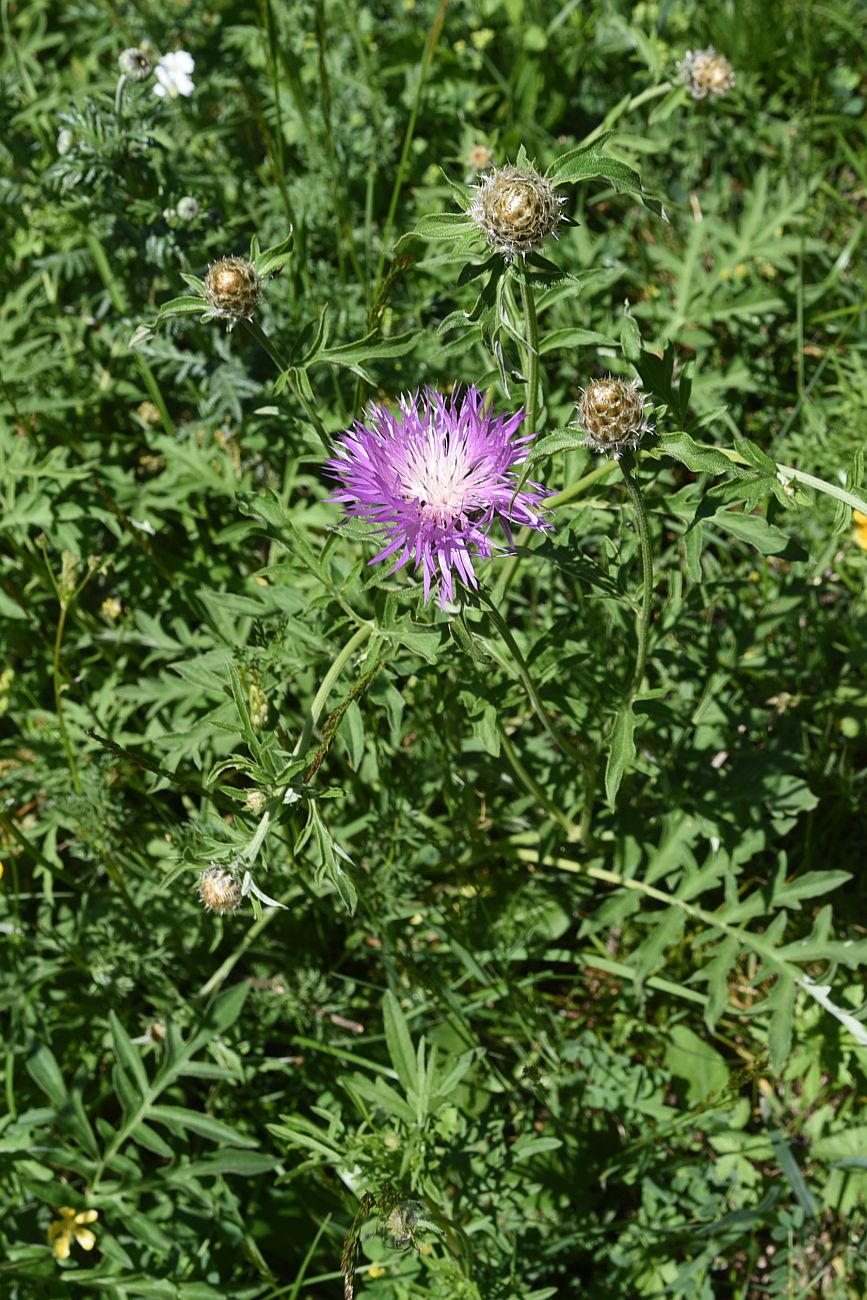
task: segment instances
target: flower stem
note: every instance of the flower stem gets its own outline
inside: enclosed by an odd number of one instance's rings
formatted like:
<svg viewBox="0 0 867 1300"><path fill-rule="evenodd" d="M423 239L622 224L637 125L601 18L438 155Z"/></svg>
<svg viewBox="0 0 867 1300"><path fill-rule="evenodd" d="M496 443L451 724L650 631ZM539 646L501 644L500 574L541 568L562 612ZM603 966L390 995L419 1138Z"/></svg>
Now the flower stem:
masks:
<svg viewBox="0 0 867 1300"><path fill-rule="evenodd" d="M604 463L544 501L546 509L553 509L568 503L576 497L581 495L598 481L609 475L614 467L614 460L606 460ZM501 601L512 581L521 559L520 548L526 545L534 530L526 526L518 532L515 541L515 553L508 556L499 569L499 575L493 591L493 598L497 604Z"/></svg>
<svg viewBox="0 0 867 1300"><path fill-rule="evenodd" d="M498 721L497 728L503 752L518 778L552 820L556 821L566 833L569 841L578 841L583 837L579 827L549 799L543 790L523 765L502 723Z"/></svg>
<svg viewBox="0 0 867 1300"><path fill-rule="evenodd" d="M484 591L479 590L480 601L485 605L512 658L518 675L534 710L548 735L557 747L565 754L575 754L572 747L549 716L539 696L525 660L507 622L489 596Z"/></svg>
<svg viewBox="0 0 867 1300"><path fill-rule="evenodd" d="M53 682L56 713L59 733L68 764L74 790L77 794L81 794L82 788L76 759L65 723L62 696L63 689L61 663L61 650L68 607L66 603L61 603L53 651Z"/></svg>
<svg viewBox="0 0 867 1300"><path fill-rule="evenodd" d="M302 754L309 744L315 726L326 704L331 690L347 663L356 651L375 630L371 625L365 624L358 629L338 654L325 676L315 696L305 721L301 735L293 751L293 757Z"/></svg>
<svg viewBox="0 0 867 1300"><path fill-rule="evenodd" d="M630 687L631 695L639 690L644 678L647 655L653 585L653 565L650 532L645 503L639 487L632 473L632 453L625 453L618 461L623 474L630 500L636 512L640 544L643 589L641 607L637 627L638 647L634 672Z"/></svg>
<svg viewBox="0 0 867 1300"><path fill-rule="evenodd" d="M522 305L526 328L527 423L525 433L534 435L537 431L539 411L539 349L538 324L533 293L527 282L525 273L519 280Z"/></svg>
<svg viewBox="0 0 867 1300"><path fill-rule="evenodd" d="M253 319L245 319L243 323L249 334L257 341L273 362L281 374L285 373L291 390L300 403L326 450L331 450L331 442L315 408L305 395L298 380L295 369L287 363L270 337Z"/></svg>
<svg viewBox="0 0 867 1300"><path fill-rule="evenodd" d="M290 370L289 363L283 358L276 345L254 319L245 319L242 324L264 350L281 373Z"/></svg>
<svg viewBox="0 0 867 1300"><path fill-rule="evenodd" d="M382 281L399 202L404 186L411 148L422 97L442 30L449 0L439 0L438 8L429 31L418 74L415 94L396 171L388 210L381 240L381 251L370 301L376 303Z"/></svg>
<svg viewBox="0 0 867 1300"><path fill-rule="evenodd" d="M103 246L96 234L88 228L84 233L84 237L92 256L95 266L107 292L113 308L118 315L124 315L128 308L125 289L114 273L111 263ZM169 438L174 439L176 435L175 428L155 375L146 361L137 350L133 350L134 359L152 400L157 408L164 430Z"/></svg>
<svg viewBox="0 0 867 1300"><path fill-rule="evenodd" d="M125 75L121 74L118 80L115 94L114 107L115 114L118 119L121 117L123 93L127 79Z"/></svg>

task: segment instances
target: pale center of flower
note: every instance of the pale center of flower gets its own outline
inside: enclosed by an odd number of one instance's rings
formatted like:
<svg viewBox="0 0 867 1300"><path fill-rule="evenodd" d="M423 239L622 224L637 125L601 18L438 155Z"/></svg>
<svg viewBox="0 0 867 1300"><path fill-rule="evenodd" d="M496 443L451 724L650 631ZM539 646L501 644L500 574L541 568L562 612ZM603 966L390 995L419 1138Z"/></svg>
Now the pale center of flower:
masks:
<svg viewBox="0 0 867 1300"><path fill-rule="evenodd" d="M418 504L423 522L447 526L473 506L475 476L464 443L447 449L432 445L418 449L408 460L401 478L404 499Z"/></svg>

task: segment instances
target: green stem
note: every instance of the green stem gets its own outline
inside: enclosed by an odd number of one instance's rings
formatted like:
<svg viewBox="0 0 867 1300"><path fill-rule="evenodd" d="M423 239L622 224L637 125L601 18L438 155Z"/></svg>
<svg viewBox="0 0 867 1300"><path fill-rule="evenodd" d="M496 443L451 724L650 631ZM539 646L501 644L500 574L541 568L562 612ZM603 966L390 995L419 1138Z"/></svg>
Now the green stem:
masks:
<svg viewBox="0 0 867 1300"><path fill-rule="evenodd" d="M242 323L252 337L257 341L273 362L281 374L286 373L290 389L301 405L326 450L331 450L331 441L315 408L308 400L301 387L294 368L290 366L273 341L254 319L245 319Z"/></svg>
<svg viewBox="0 0 867 1300"><path fill-rule="evenodd" d="M585 139L585 143L589 143L603 132L611 129L615 122L650 100L661 97L672 89L672 81L665 81L656 86L650 87L640 92L627 101L623 101L612 109L601 124Z"/></svg>
<svg viewBox="0 0 867 1300"><path fill-rule="evenodd" d="M123 287L115 276L105 249L97 236L92 230L87 230L84 236L99 275L108 294L114 310L118 315L124 315L128 309ZM135 349L133 353L136 364L151 398L157 408L164 430L168 437L174 440L176 436L175 427L154 374L147 362Z"/></svg>
<svg viewBox="0 0 867 1300"><path fill-rule="evenodd" d="M499 632L513 660L517 674L525 690L532 707L547 733L556 746L565 754L575 755L573 749L549 716L539 696L525 660L507 623L490 597L483 590L478 591L479 598L489 612L493 623Z"/></svg>
<svg viewBox="0 0 867 1300"><path fill-rule="evenodd" d="M502 723L498 721L497 728L503 751L518 778L547 814L562 827L571 841L579 841L582 837L580 828L565 815L548 797L524 766L509 738Z"/></svg>
<svg viewBox="0 0 867 1300"><path fill-rule="evenodd" d="M374 630L373 625L363 625L356 631L337 656L324 678L314 698L304 724L301 735L292 753L294 757L303 754L310 742L315 726L326 704L331 690L348 662L361 645L369 638Z"/></svg>
<svg viewBox="0 0 867 1300"><path fill-rule="evenodd" d="M606 459L603 463L557 493L546 499L545 504L547 508L554 509L569 502L606 477L611 473L615 466L613 459Z"/></svg>
<svg viewBox="0 0 867 1300"><path fill-rule="evenodd" d="M204 998L214 993L219 989L238 962L258 938L262 932L279 913L278 908L269 908L263 912L246 933L238 946L223 962L194 996ZM280 903L287 903L300 892L298 884L294 883L277 898Z"/></svg>
<svg viewBox="0 0 867 1300"><path fill-rule="evenodd" d="M370 301L376 302L378 295L398 205L405 179L409 156L424 89L444 22L448 0L439 0L439 5L429 32L419 71L418 82L397 168L388 211L383 231L381 252Z"/></svg>
<svg viewBox="0 0 867 1300"><path fill-rule="evenodd" d="M565 504L582 494L597 482L610 474L614 467L614 461L609 459L595 469L557 493L546 499L545 504L546 508L553 509ZM507 557L500 568L498 578L494 587L493 596L494 601L499 604L511 584L521 559L520 548L526 545L535 530L525 526L518 533L516 539L516 553Z"/></svg>
<svg viewBox="0 0 867 1300"><path fill-rule="evenodd" d="M53 682L56 712L60 737L66 755L74 789L77 794L81 794L81 784L75 756L67 730L63 713L61 670L61 651L68 606L61 604L53 652Z"/></svg>
<svg viewBox="0 0 867 1300"><path fill-rule="evenodd" d="M633 694L640 689L644 678L647 656L653 586L653 565L650 532L645 503L639 487L632 474L631 453L625 453L618 460L631 502L636 512L639 533L643 584L642 601L637 628L638 647L634 672L629 693Z"/></svg>
<svg viewBox="0 0 867 1300"><path fill-rule="evenodd" d="M118 80L115 94L114 109L116 117L120 119L122 111L122 106L123 92L127 79L125 75L121 74Z"/></svg>
<svg viewBox="0 0 867 1300"><path fill-rule="evenodd" d="M526 273L519 278L521 299L526 328L526 352L527 412L527 421L522 433L531 435L537 432L539 409L539 349L538 324L533 291L527 283Z"/></svg>
<svg viewBox="0 0 867 1300"><path fill-rule="evenodd" d="M274 363L279 372L283 373L290 369L288 361L282 356L273 340L265 332L254 319L245 319L242 323L247 330L263 349Z"/></svg>

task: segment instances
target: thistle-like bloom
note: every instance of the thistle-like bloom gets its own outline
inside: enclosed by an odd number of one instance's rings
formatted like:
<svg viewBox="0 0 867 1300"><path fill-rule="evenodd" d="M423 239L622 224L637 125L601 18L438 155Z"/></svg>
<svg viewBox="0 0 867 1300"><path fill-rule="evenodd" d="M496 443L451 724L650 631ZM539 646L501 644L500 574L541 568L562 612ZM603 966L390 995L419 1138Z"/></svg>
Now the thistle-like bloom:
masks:
<svg viewBox="0 0 867 1300"><path fill-rule="evenodd" d="M73 1208L64 1206L58 1208L59 1219L52 1221L48 1233L48 1239L52 1244L53 1253L57 1259L64 1260L69 1257L73 1238L84 1251L92 1250L96 1241L95 1233L84 1225L95 1222L99 1213L93 1209L76 1212Z"/></svg>
<svg viewBox="0 0 867 1300"><path fill-rule="evenodd" d="M252 263L241 257L226 257L211 265L204 279L203 292L213 312L218 316L228 320L230 330L239 319L252 317L260 299L262 283Z"/></svg>
<svg viewBox="0 0 867 1300"><path fill-rule="evenodd" d="M132 47L122 51L118 58L118 63L122 74L131 80L141 81L147 79L153 71L153 65L149 56L143 49Z"/></svg>
<svg viewBox="0 0 867 1300"><path fill-rule="evenodd" d="M386 543L370 563L396 556L393 573L413 559L415 570L422 568L425 602L429 599L432 584L439 583L441 606L454 599L454 575L468 587L478 588L472 557L491 558L495 550L505 550L489 538L494 523L498 520L510 544L512 525L544 530L551 526L542 513L546 490L529 481L518 490L518 476L512 471L525 460L532 436L515 437L525 412L497 416L485 407L483 396L473 387L447 397L428 388L421 394L401 396L396 414L375 403L366 411L366 424L358 422L337 441L326 471L340 482L331 499L344 505L347 516L371 520Z"/></svg>
<svg viewBox="0 0 867 1300"><path fill-rule="evenodd" d="M205 909L221 915L236 910L240 904L243 896L241 884L233 873L216 867L212 867L202 872L200 876L198 890L200 901Z"/></svg>
<svg viewBox="0 0 867 1300"><path fill-rule="evenodd" d="M728 59L721 55L712 47L706 49L687 52L683 60L676 65L678 73L693 99L700 100L710 96L721 97L728 93L735 85L735 73Z"/></svg>
<svg viewBox="0 0 867 1300"><path fill-rule="evenodd" d="M578 418L585 435L584 444L597 451L609 453L618 458L628 449L637 447L642 434L651 428L644 415L645 399L636 382L609 377L594 380L584 389L578 407Z"/></svg>
<svg viewBox="0 0 867 1300"><path fill-rule="evenodd" d="M512 262L518 256L525 258L529 252L541 245L548 236L557 237L557 227L562 217L561 208L566 199L556 194L551 182L532 167L524 168L508 165L493 170L480 179L468 211L469 216L482 232L490 245L501 253L506 262Z"/></svg>
<svg viewBox="0 0 867 1300"><path fill-rule="evenodd" d="M154 69L158 84L153 87L154 93L161 97L177 98L179 96L190 97L195 89L191 76L195 65L193 57L186 51L180 50L164 55L159 61Z"/></svg>

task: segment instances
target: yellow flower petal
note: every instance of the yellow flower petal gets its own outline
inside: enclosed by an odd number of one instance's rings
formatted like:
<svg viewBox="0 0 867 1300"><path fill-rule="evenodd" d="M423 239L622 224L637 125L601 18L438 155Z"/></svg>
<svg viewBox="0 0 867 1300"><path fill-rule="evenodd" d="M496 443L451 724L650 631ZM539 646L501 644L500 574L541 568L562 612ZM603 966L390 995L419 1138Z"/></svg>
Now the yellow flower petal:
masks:
<svg viewBox="0 0 867 1300"><path fill-rule="evenodd" d="M71 1246L71 1234L65 1232L58 1235L53 1245L53 1252L56 1258L63 1261L69 1257Z"/></svg>
<svg viewBox="0 0 867 1300"><path fill-rule="evenodd" d="M95 1234L89 1229L83 1228L75 1231L74 1235L77 1242L83 1250L88 1251L92 1250L96 1242Z"/></svg>
<svg viewBox="0 0 867 1300"><path fill-rule="evenodd" d="M98 1219L98 1212L94 1209L89 1209L78 1213L75 1217L75 1224L86 1224L94 1222Z"/></svg>
<svg viewBox="0 0 867 1300"><path fill-rule="evenodd" d="M65 1219L70 1220L74 1220L76 1212L72 1207L63 1206L58 1208L58 1213Z"/></svg>
<svg viewBox="0 0 867 1300"><path fill-rule="evenodd" d="M857 509L853 509L853 519L855 524L859 527L863 527L867 526L867 515Z"/></svg>

